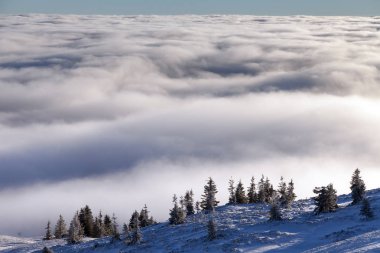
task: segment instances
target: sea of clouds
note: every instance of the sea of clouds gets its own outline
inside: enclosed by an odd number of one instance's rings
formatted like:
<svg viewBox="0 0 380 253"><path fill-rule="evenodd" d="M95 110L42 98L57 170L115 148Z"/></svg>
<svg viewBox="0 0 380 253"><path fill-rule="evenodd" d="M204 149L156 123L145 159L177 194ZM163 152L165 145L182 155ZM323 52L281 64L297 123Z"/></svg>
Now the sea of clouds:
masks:
<svg viewBox="0 0 380 253"><path fill-rule="evenodd" d="M167 219L172 193L181 194L192 187L198 200L205 180L209 176L214 177L219 188L219 200L227 201L227 181L231 176L247 185L251 176L268 175L276 186L281 174L287 180L294 179L298 197L311 197L313 187L333 182L339 193L348 193L351 173L357 167L361 168L368 188L380 187L380 28L380 17L311 17L303 16L281 17L233 16L82 16L36 15L0 16L0 216L0 234L40 234L48 218L53 222L61 212L69 222L76 209L88 203L96 211L115 212L121 222L126 221L133 210L139 209L146 203L154 216L161 220Z"/></svg>

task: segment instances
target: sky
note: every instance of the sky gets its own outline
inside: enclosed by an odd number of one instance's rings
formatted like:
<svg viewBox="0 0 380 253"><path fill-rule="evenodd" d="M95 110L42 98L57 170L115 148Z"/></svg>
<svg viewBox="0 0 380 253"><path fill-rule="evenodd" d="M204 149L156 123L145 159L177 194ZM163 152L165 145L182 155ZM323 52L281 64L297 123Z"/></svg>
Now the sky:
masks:
<svg viewBox="0 0 380 253"><path fill-rule="evenodd" d="M206 179L210 176L214 178L219 190L217 197L223 204L227 201L228 180L232 177L247 186L252 176L258 180L264 173L276 187L282 175L286 181L294 180L298 198L312 197L314 187L333 183L339 194L348 193L351 174L356 168L360 168L368 189L379 187L380 112L380 19L376 17L313 17L303 16L283 17L223 15L195 16L110 16L37 14L0 16L0 204L0 234L38 235L43 233L47 220L54 222L61 213L68 223L77 209L88 203L94 212L115 213L121 222L127 221L134 210L140 210L146 203L153 216L160 221L167 219L173 193L179 195L192 188L198 201Z"/></svg>
<svg viewBox="0 0 380 253"><path fill-rule="evenodd" d="M75 0L0 0L0 13L14 14L35 13L85 14L119 14L123 15L154 14L243 14L266 15L349 15L371 16L379 15L380 9L380 2L377 0L321 0L317 1L313 0L268 0L264 1L260 0L239 0L235 1L223 0L195 0L191 1L173 0L109 0L105 1L101 0L83 0L79 1Z"/></svg>

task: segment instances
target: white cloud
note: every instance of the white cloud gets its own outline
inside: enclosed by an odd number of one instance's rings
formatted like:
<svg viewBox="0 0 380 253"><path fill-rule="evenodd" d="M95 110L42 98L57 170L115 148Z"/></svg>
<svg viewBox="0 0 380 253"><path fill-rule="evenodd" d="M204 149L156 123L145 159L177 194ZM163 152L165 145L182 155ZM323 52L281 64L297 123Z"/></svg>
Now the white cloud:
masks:
<svg viewBox="0 0 380 253"><path fill-rule="evenodd" d="M356 167L362 168L371 187L377 186L370 176L377 175L380 117L379 83L380 79L379 26L372 18L347 17L270 17L236 16L86 16L30 15L26 16L1 16L0 39L0 160L0 201L9 203L0 212L7 215L9 222L0 233L22 231L25 223L18 223L14 210L43 206L46 213L25 218L27 224L37 224L61 211L67 215L86 203L103 210L107 205L97 204L92 192L109 200L123 219L134 209L147 202L160 219L164 219L172 195L192 186L199 194L204 178L211 174L219 180L222 193L230 176L242 177L259 176L264 172L275 179L281 175L295 180L299 197L311 196L312 186L334 181L340 191L347 191L348 177ZM62 205L58 198L69 199L77 197L71 206ZM144 189L133 193L129 184L144 184ZM170 184L163 188L162 182L151 182L161 176ZM152 194L159 196L165 204L156 201ZM331 169L336 171L334 178L329 178ZM36 233L41 230L34 228L25 232ZM304 182L305 177L313 181L313 185ZM186 175L186 184L181 181L181 175ZM16 222L17 228L9 228Z"/></svg>

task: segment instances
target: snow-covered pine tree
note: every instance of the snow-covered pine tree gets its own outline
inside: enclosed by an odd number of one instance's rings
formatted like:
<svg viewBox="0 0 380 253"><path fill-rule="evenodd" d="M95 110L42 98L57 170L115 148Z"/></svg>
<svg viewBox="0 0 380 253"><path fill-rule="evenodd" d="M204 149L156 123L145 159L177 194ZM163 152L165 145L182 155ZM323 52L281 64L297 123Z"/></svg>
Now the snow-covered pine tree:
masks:
<svg viewBox="0 0 380 253"><path fill-rule="evenodd" d="M264 184L265 199L265 203L272 203L273 201L276 197L276 193L274 189L272 184L271 184L269 179L267 177Z"/></svg>
<svg viewBox="0 0 380 253"><path fill-rule="evenodd" d="M91 209L90 208L87 204L85 207L80 209L79 218L80 221L84 231L84 236L90 237L94 237L94 228L93 230L94 221Z"/></svg>
<svg viewBox="0 0 380 253"><path fill-rule="evenodd" d="M67 229L66 224L62 216L63 215L59 215L59 218L55 227L55 231L54 234L56 239L60 239L66 236L67 234Z"/></svg>
<svg viewBox="0 0 380 253"><path fill-rule="evenodd" d="M361 178L359 169L356 169L353 174L352 176L350 190L351 188L352 204L354 205L358 203L364 199L366 187L364 182Z"/></svg>
<svg viewBox="0 0 380 253"><path fill-rule="evenodd" d="M46 229L45 238L44 236L43 240L49 240L53 239L53 237L51 231L50 225L50 221L48 221L47 225L45 229Z"/></svg>
<svg viewBox="0 0 380 253"><path fill-rule="evenodd" d="M248 203L257 203L258 201L258 197L256 191L255 178L252 176L249 189L248 190Z"/></svg>
<svg viewBox="0 0 380 253"><path fill-rule="evenodd" d="M317 196L313 198L315 202L316 207L315 209L315 213L318 214L325 212L331 212L335 211L338 207L337 203L337 199L336 190L334 189L332 184L330 184L326 187L316 187L313 192L318 195Z"/></svg>
<svg viewBox="0 0 380 253"><path fill-rule="evenodd" d="M94 237L96 238L100 238L104 236L104 229L101 218L97 217L96 216L93 227L94 229Z"/></svg>
<svg viewBox="0 0 380 253"><path fill-rule="evenodd" d="M277 192L278 194L279 200L278 200L280 205L282 206L286 206L287 200L287 195L286 197L287 189L286 181L285 183L284 180L282 176L281 176L279 185L278 186Z"/></svg>
<svg viewBox="0 0 380 253"><path fill-rule="evenodd" d="M235 193L236 197L236 203L239 204L243 204L247 203L247 198L245 192L244 187L240 179L239 182L237 185Z"/></svg>
<svg viewBox="0 0 380 253"><path fill-rule="evenodd" d="M113 234L112 220L111 220L110 216L106 214L104 217L103 225L104 229L104 236L112 236Z"/></svg>
<svg viewBox="0 0 380 253"><path fill-rule="evenodd" d="M196 201L195 207L196 213L200 213L201 209L200 206L200 202L198 201Z"/></svg>
<svg viewBox="0 0 380 253"><path fill-rule="evenodd" d="M234 184L234 180L231 178L229 181L229 189L228 187L229 195L229 200L228 204L232 204L232 205L237 203L236 199L235 188Z"/></svg>
<svg viewBox="0 0 380 253"><path fill-rule="evenodd" d="M286 208L290 208L292 203L293 203L296 198L296 194L294 192L294 184L293 180L291 180L288 185L286 191L286 200L285 204Z"/></svg>
<svg viewBox="0 0 380 253"><path fill-rule="evenodd" d="M369 198L364 198L362 201L362 205L361 207L360 214L367 219L371 219L375 216L374 215L372 208L368 199Z"/></svg>
<svg viewBox="0 0 380 253"><path fill-rule="evenodd" d="M139 215L139 214L137 210L136 210L132 213L129 224L129 228L132 232L138 225L140 228Z"/></svg>
<svg viewBox="0 0 380 253"><path fill-rule="evenodd" d="M120 233L119 233L117 219L114 213L113 212L112 221L112 233L113 239L120 240Z"/></svg>
<svg viewBox="0 0 380 253"><path fill-rule="evenodd" d="M217 190L215 183L211 177L210 176L205 186L204 187L204 194L202 195L201 208L207 212L212 212L214 211L216 206L218 205L219 201L216 200L215 196L218 191Z"/></svg>
<svg viewBox="0 0 380 253"><path fill-rule="evenodd" d="M208 222L207 224L208 236L208 240L212 241L213 240L217 238L217 227L215 222L213 218L211 217Z"/></svg>
<svg viewBox="0 0 380 253"><path fill-rule="evenodd" d="M131 236L129 243L130 244L135 245L140 243L142 239L142 235L140 229L139 223L138 216L132 216L134 220L132 221L133 225L134 223Z"/></svg>
<svg viewBox="0 0 380 253"><path fill-rule="evenodd" d="M79 215L77 211L70 224L68 239L68 242L72 244L78 243L82 241L83 237L83 232L84 232L79 219Z"/></svg>
<svg viewBox="0 0 380 253"><path fill-rule="evenodd" d="M178 204L176 195L174 195L173 198L173 209L171 209L169 215L170 215L169 219L169 223L175 225L181 224L185 222L186 214L186 213Z"/></svg>
<svg viewBox="0 0 380 253"><path fill-rule="evenodd" d="M258 202L263 203L267 202L266 201L266 199L265 184L264 175L263 174L258 184Z"/></svg>
<svg viewBox="0 0 380 253"><path fill-rule="evenodd" d="M273 201L269 214L269 220L272 221L277 221L282 220L282 217L279 205L278 205L277 201Z"/></svg>
<svg viewBox="0 0 380 253"><path fill-rule="evenodd" d="M194 195L192 190L188 191L186 191L184 199L185 204L186 214L188 216L195 214L194 205L193 195Z"/></svg>
<svg viewBox="0 0 380 253"><path fill-rule="evenodd" d="M145 227L150 225L149 216L149 212L147 207L146 204L145 204L143 209L140 211L139 218L140 225L141 227Z"/></svg>

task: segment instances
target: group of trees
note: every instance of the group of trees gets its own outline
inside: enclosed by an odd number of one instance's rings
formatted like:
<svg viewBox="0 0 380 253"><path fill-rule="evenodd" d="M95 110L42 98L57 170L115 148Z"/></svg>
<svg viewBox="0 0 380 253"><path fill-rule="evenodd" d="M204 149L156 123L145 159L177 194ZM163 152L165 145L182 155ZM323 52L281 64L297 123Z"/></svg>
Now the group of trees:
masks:
<svg viewBox="0 0 380 253"><path fill-rule="evenodd" d="M120 235L116 216L113 213L112 217L107 214L103 216L101 210L96 218L93 217L92 211L87 204L85 207L76 212L70 224L69 228L68 230L65 221L61 214L59 217L55 227L54 236L51 231L50 225L50 221L47 223L46 232L44 239L46 240L66 238L69 243L76 243L81 242L84 237L100 238L106 236L111 236L115 239L120 240ZM146 204L140 212L135 211L132 216L128 225L124 224L123 231L126 239L125 239L128 244L132 244L139 243L142 238L140 228L152 225L156 223L152 216L149 216L149 212Z"/></svg>

